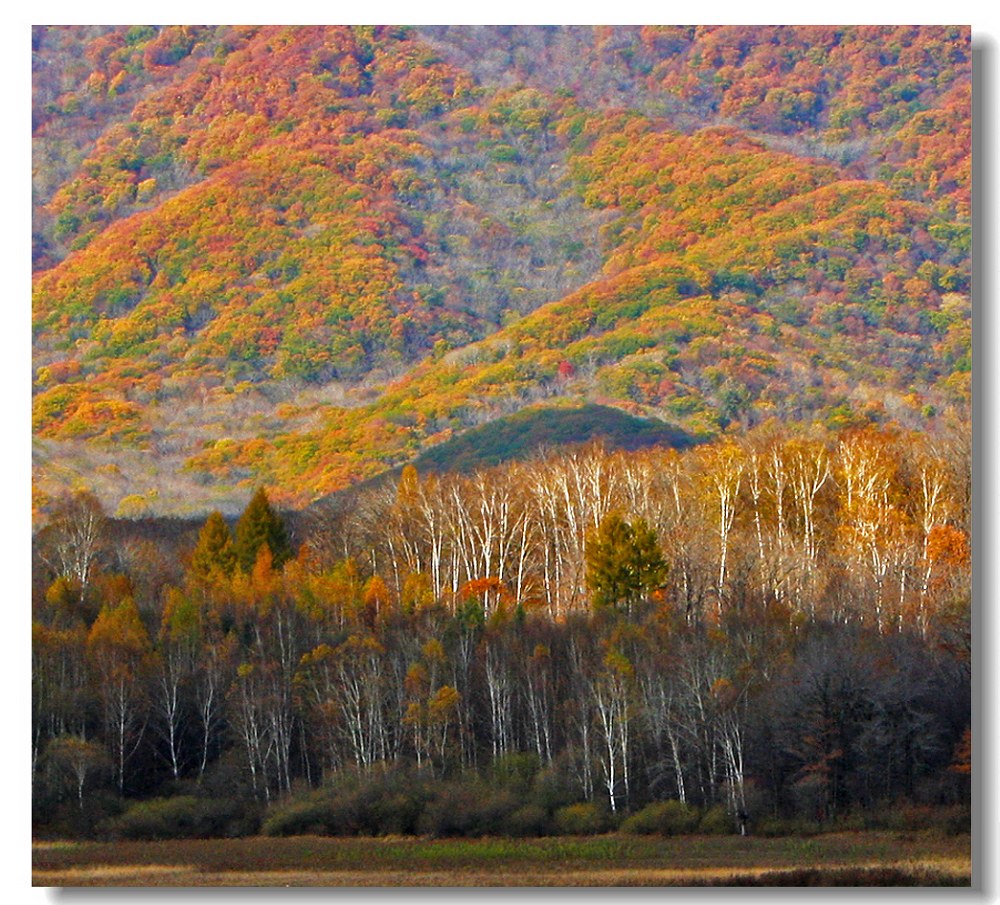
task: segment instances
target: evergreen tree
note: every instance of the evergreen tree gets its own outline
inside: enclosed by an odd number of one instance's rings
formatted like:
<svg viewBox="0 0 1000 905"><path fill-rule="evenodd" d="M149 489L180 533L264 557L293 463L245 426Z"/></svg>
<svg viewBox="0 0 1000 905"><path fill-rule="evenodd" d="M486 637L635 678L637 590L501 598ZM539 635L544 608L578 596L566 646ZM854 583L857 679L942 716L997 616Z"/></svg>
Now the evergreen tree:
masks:
<svg viewBox="0 0 1000 905"><path fill-rule="evenodd" d="M266 544L271 552L273 568L280 569L292 556L291 546L283 521L272 508L264 488L259 488L238 521L235 534L235 553L238 566L248 575L252 570L261 547Z"/></svg>
<svg viewBox="0 0 1000 905"><path fill-rule="evenodd" d="M197 545L193 554L191 568L192 574L201 579L208 579L213 573L218 572L228 577L233 574L236 564L236 553L232 534L221 513L214 510L208 517L199 535Z"/></svg>
<svg viewBox="0 0 1000 905"><path fill-rule="evenodd" d="M630 523L613 511L602 520L595 535L588 540L585 552L587 571L586 582L592 592L595 606L616 607L624 603L626 609L663 584L667 570L655 532L641 517Z"/></svg>

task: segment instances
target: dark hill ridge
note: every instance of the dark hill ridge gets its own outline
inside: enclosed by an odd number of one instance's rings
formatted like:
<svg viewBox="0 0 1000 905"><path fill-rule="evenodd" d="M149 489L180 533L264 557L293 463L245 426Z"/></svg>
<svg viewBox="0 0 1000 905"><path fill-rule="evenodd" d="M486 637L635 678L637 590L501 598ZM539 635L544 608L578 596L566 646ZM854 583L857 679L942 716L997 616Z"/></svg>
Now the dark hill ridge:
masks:
<svg viewBox="0 0 1000 905"><path fill-rule="evenodd" d="M843 424L889 421L931 430L938 414L967 408L970 364L969 254L970 52L968 29L948 27L434 27L68 27L34 30L35 275L33 301L35 503L39 512L69 484L91 486L111 511L193 516L213 506L232 512L256 484L268 484L280 506L298 506L430 454L477 462L481 450L530 447L532 406L607 404L698 438L776 418ZM484 440L442 447L490 424Z"/></svg>
<svg viewBox="0 0 1000 905"><path fill-rule="evenodd" d="M588 403L581 405L535 405L515 413L469 429L457 436L426 449L410 462L419 473L452 473L465 474L542 454L549 450L578 448L597 442L608 450L634 450L655 446L685 449L697 443L698 439L671 425L656 419L641 418L605 405ZM399 480L404 467L398 466L316 500L299 512L286 512L293 530L302 522L350 513L365 493Z"/></svg>
<svg viewBox="0 0 1000 905"><path fill-rule="evenodd" d="M630 450L657 445L684 449L696 442L686 432L660 421L635 417L617 409L595 404L587 404L577 407L536 406L469 430L456 437L422 452L413 462L419 471L449 471L468 472L525 457L546 448L581 445L593 441L602 441L607 448Z"/></svg>

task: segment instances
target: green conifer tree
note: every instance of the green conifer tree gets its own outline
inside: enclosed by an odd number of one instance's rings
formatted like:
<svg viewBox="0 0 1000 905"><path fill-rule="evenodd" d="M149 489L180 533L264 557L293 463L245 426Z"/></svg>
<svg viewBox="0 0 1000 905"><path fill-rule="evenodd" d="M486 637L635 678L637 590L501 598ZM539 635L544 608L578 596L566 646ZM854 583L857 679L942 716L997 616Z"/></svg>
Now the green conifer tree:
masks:
<svg viewBox="0 0 1000 905"><path fill-rule="evenodd" d="M273 568L280 569L292 556L291 546L283 520L273 511L264 488L259 488L238 521L235 534L235 550L238 567L248 574L252 571L261 547L266 544L271 552Z"/></svg>
<svg viewBox="0 0 1000 905"><path fill-rule="evenodd" d="M596 533L588 540L585 551L587 571L586 578L588 586L592 592L595 606L617 607L623 605L627 609L663 584L667 570L655 531L641 517L630 523L616 513L609 513L601 522Z"/></svg>
<svg viewBox="0 0 1000 905"><path fill-rule="evenodd" d="M192 557L191 571L194 576L200 579L208 579L215 571L228 577L233 574L236 564L236 553L232 534L221 513L214 510L208 517L200 533L196 547Z"/></svg>

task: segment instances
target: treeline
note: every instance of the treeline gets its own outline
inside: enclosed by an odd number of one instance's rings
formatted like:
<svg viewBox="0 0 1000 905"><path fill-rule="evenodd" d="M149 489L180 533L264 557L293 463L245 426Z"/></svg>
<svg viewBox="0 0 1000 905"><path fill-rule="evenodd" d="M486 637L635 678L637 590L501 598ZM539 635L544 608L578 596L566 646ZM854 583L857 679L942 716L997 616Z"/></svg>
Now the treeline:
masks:
<svg viewBox="0 0 1000 905"><path fill-rule="evenodd" d="M809 433L771 428L683 453L665 449L609 453L596 446L462 476L403 473L399 481L285 522L259 490L235 526L213 513L194 538L132 538L85 493L66 499L35 539L32 761L36 832L173 833L272 832L554 832L611 827L642 810L641 825L697 828L701 818L732 831L779 820L827 821L880 812L903 801L926 806L968 804L970 693L969 474L965 431L938 440L888 431Z"/></svg>

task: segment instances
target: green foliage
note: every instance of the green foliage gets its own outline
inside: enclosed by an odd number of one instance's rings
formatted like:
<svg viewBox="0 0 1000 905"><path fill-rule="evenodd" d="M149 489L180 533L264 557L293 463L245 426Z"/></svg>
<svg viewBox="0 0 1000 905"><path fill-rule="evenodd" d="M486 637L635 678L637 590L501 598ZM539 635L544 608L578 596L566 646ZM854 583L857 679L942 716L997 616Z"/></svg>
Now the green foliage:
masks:
<svg viewBox="0 0 1000 905"><path fill-rule="evenodd" d="M128 28L124 36L126 44L132 45L144 43L152 38L156 35L156 28L146 25L136 25Z"/></svg>
<svg viewBox="0 0 1000 905"><path fill-rule="evenodd" d="M504 755L492 761L489 768L490 784L510 790L519 794L525 794L532 786L542 766L536 753L524 752Z"/></svg>
<svg viewBox="0 0 1000 905"><path fill-rule="evenodd" d="M462 472L529 456L540 448L583 444L589 441L601 440L608 448L638 449L646 446L661 445L683 448L691 444L691 440L684 432L661 421L636 417L607 406L588 404L583 406L563 407L541 406L527 408L515 414L466 431L460 436L422 452L415 461L418 470L444 470Z"/></svg>
<svg viewBox="0 0 1000 905"><path fill-rule="evenodd" d="M356 832L357 823L353 799L335 798L325 791L303 800L286 802L271 808L261 825L261 833L266 836L327 835L350 835Z"/></svg>
<svg viewBox="0 0 1000 905"><path fill-rule="evenodd" d="M640 835L649 835L656 834L668 836L689 834L695 832L699 825L701 817L699 810L679 801L673 800L662 802L656 802L629 816L621 825L620 831L627 834Z"/></svg>
<svg viewBox="0 0 1000 905"><path fill-rule="evenodd" d="M418 830L418 823L432 793L424 779L406 770L391 770L364 777L346 773L336 776L330 784L303 797L288 800L270 808L260 830L264 835L283 836L310 834L341 836L374 836L415 834Z"/></svg>
<svg viewBox="0 0 1000 905"><path fill-rule="evenodd" d="M536 835L547 826L547 812L539 806L521 803L512 791L487 785L473 775L456 780L431 782L397 771L365 778L339 777L330 787L316 791L304 798L276 805L269 812L262 826L264 835L290 835L315 834L340 836L417 834L438 837L474 837L488 835Z"/></svg>
<svg viewBox="0 0 1000 905"><path fill-rule="evenodd" d="M292 556L292 550L284 523L271 506L265 489L261 486L254 494L236 525L234 551L237 565L247 574L251 572L262 547L266 546L270 552L273 568L280 569ZM225 550L224 537L218 529L216 519L216 529L212 530L217 542L222 539L223 545L220 549L220 555Z"/></svg>
<svg viewBox="0 0 1000 905"><path fill-rule="evenodd" d="M200 532L195 550L192 555L191 570L193 575L202 579L207 579L217 572L226 577L232 576L237 563L237 556L232 533L220 512L214 510L207 519Z"/></svg>
<svg viewBox="0 0 1000 905"><path fill-rule="evenodd" d="M554 812L583 800L600 801L620 762L604 760L605 747L627 761L631 777L655 776L661 790L674 772L700 807L745 800L752 827L766 814L862 827L871 788L916 802L905 819L929 827L928 802L964 800L969 791L969 735L954 728L965 708L968 630L967 446L876 427L836 434L791 431L772 424L736 443L732 437L683 453L662 448L626 453L591 447L466 476L423 473L407 466L395 487L382 486L299 517L303 553L278 574L261 551L250 574L211 567L204 581L196 552L228 550L230 536L218 514L203 525L103 520L98 500L85 494L51 506L51 524L35 535L36 577L33 585L32 696L41 792L49 802L66 789L69 764L89 795L100 790L93 763L57 738L74 737L119 754L111 775L135 783L128 794L160 794L165 779L200 780L203 793L275 801L274 833L319 826L332 833L426 832L440 834L558 832ZM765 565L781 531L800 531L807 511L820 560L788 562L823 579L810 594L774 597ZM882 595L867 558L873 549L929 576L924 589ZM627 818L624 832L682 832L691 813L668 801ZM739 754L752 781L731 787L721 771L701 785L697 774L703 762ZM589 561L598 607L588 610L583 579L588 558L584 528L599 502L612 512L590 539ZM661 593L642 589L664 555L638 512L654 517L672 562ZM808 509L780 483L808 469L814 487ZM689 732L664 764L666 718L687 720ZM936 517L922 548L920 500L933 487ZM338 780L313 798L297 789L320 771ZM846 595L856 603L849 623L824 618ZM378 757L426 771L398 781ZM108 715L125 706L127 745ZM855 482L859 473L879 475L879 487L862 491ZM733 821L714 811L703 826L721 831ZM84 580L58 580L86 569L87 606L77 606ZM556 549L560 577L544 581ZM648 802L646 789L632 785L631 802ZM705 663L696 686L683 670ZM637 586L649 600L626 609ZM46 827L55 816L52 803L41 809ZM214 708L199 732L205 700ZM147 719L159 732L139 732ZM719 522L727 504L734 520Z"/></svg>
<svg viewBox="0 0 1000 905"><path fill-rule="evenodd" d="M587 585L593 594L593 602L596 607L623 607L628 610L662 585L666 577L667 567L655 532L641 517L629 522L613 511L603 518L596 532L589 538L586 547Z"/></svg>
<svg viewBox="0 0 1000 905"><path fill-rule="evenodd" d="M582 403L608 395L633 415L669 415L691 435L769 418L809 418L792 383L803 383L830 405L845 385L864 393L926 393L938 411L962 396L968 312L941 316L944 294L969 290L969 47L964 29L715 27L693 31L557 29L521 48L513 32L498 36L518 88L487 65L477 89L471 72L494 56L481 35L450 29L431 52L420 30L309 27L179 28L38 29L39 57L57 64L36 68L41 202L33 299L35 348L40 358L63 354L79 371L50 369L35 398L33 429L41 438L156 447L167 431L188 457L178 500L195 480L226 483L229 503L248 482L266 482L286 501L304 502L392 467L452 433L501 418L554 394ZM718 395L700 379L713 358L740 347L746 354L723 365L730 388ZM630 357L670 346L670 375L637 374ZM468 356L461 368L445 350L493 335L499 358ZM253 384L253 414L215 390L227 377ZM227 456L196 448L220 423L241 438ZM187 404L189 431L174 429L173 406ZM345 405L308 411L332 391ZM573 380L556 378L560 360L573 363ZM606 93L624 112L599 114ZM296 393L295 418L276 400ZM41 477L64 482L57 468L42 464ZM718 337L713 356L697 340ZM581 81L570 60L594 71ZM161 495L156 508L185 505ZM882 60L883 40L900 49ZM721 117L732 126L697 128Z"/></svg>
<svg viewBox="0 0 1000 905"><path fill-rule="evenodd" d="M255 808L247 802L235 799L216 798L208 799L191 795L182 795L168 798L156 798L131 804L122 814L102 821L97 827L97 832L102 836L113 839L146 840L225 837L250 834L256 832Z"/></svg>
<svg viewBox="0 0 1000 905"><path fill-rule="evenodd" d="M529 803L521 806L508 815L504 824L504 833L513 837L532 837L550 834L552 823L549 812L541 805Z"/></svg>
<svg viewBox="0 0 1000 905"><path fill-rule="evenodd" d="M134 783L147 796L163 788L162 736L178 722L189 772L204 741L206 787L274 801L272 830L318 826L325 832L539 833L600 782L588 682L618 680L633 778L663 749L645 693L689 663L713 667L703 689L681 681L672 705L711 721L684 734L687 789L707 807L727 798L718 772L723 725L742 718L748 765L774 717L762 692L792 689L805 670L802 641L822 619L868 632L877 613L879 670L855 670L873 682L961 674L967 635L968 492L953 462L932 508L909 433L890 444L899 466L865 511L848 511L838 443L875 422L934 420L935 443L962 432L971 389L969 30L932 27L581 29L435 33L346 27L67 27L36 28L33 307L37 510L55 512L53 487L87 480L107 498L204 513L266 483L279 506L300 505L418 459L422 474L405 504L372 488L337 500L329 523L303 515L303 554L293 563L288 531L261 489L242 516L235 540L217 512L199 534L146 519L114 523L114 541L96 564L130 572L66 579L65 547L51 530L37 534L33 692L38 744L68 735L112 747L110 687L126 679L135 720ZM850 806L875 793L961 801L963 779L940 776L965 702L953 688L947 714L930 708L938 689L923 689L899 711L935 728L921 748L884 698L859 692L854 738L803 765L794 760L822 735L800 725L765 770L773 812L810 813L797 771ZM608 449L669 445L770 420L810 422L833 468L811 498L799 449L754 433L735 449L728 502L720 466L657 449L637 458L581 451L571 464L552 454L467 481L423 472L469 470L603 437ZM294 782L334 774L353 759L349 733L377 725L380 750L404 761L437 745L449 779L438 787L339 777L329 794L293 795ZM664 804L629 817L631 832L685 821ZM62 782L47 776L43 812L55 827ZM921 646L909 673L893 652L913 635ZM587 539L582 535L605 505L622 510ZM205 681L219 709L198 731ZM584 571L597 607L632 611L582 613ZM511 710L504 732L490 733L491 705ZM266 727L255 772L253 756L249 725ZM163 682L174 678L181 709L164 705ZM814 777L831 761L844 768L826 787ZM484 763L501 734L509 757ZM155 824L160 802L128 819ZM706 828L733 822L709 810ZM544 769L525 749L554 757ZM610 397L623 411L589 404Z"/></svg>
<svg viewBox="0 0 1000 905"><path fill-rule="evenodd" d="M474 782L455 782L440 786L421 814L417 826L419 834L437 837L473 837L506 834L509 820L519 805L517 797L511 792Z"/></svg>
<svg viewBox="0 0 1000 905"><path fill-rule="evenodd" d="M42 828L41 838L50 838L58 840L73 839L91 839L100 837L100 830L106 821L120 814L123 809L122 799L114 792L104 789L89 792L85 795L83 809L79 807L76 798L63 795L56 797L48 789L36 787L32 800L32 817L34 826Z"/></svg>
<svg viewBox="0 0 1000 905"><path fill-rule="evenodd" d="M534 781L531 796L532 801L536 802L550 814L554 814L558 809L579 802L581 795L580 784L572 775L563 759L558 758L539 772Z"/></svg>
<svg viewBox="0 0 1000 905"><path fill-rule="evenodd" d="M439 838L494 836L528 837L555 834L574 836L604 834L614 826L611 816L603 806L592 802L577 802L551 809L543 803L544 793L531 782L511 781L512 775L522 774L532 760L529 755L516 755L497 762L489 783L472 773L448 780L433 780L395 769L364 776L342 773L326 787L271 806L262 825L262 833L273 836L312 835L355 836L417 834ZM681 835L696 832L727 833L732 831L724 810L709 812L703 825L698 809L673 801L652 804L623 821L620 831L628 835Z"/></svg>
<svg viewBox="0 0 1000 905"><path fill-rule="evenodd" d="M553 823L557 833L568 835L593 835L606 832L611 826L610 816L602 806L592 802L585 802L568 805L557 809L553 817Z"/></svg>
<svg viewBox="0 0 1000 905"><path fill-rule="evenodd" d="M698 832L708 835L723 835L736 832L734 818L728 812L724 805L715 805L704 812L698 825Z"/></svg>

